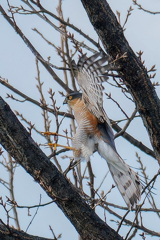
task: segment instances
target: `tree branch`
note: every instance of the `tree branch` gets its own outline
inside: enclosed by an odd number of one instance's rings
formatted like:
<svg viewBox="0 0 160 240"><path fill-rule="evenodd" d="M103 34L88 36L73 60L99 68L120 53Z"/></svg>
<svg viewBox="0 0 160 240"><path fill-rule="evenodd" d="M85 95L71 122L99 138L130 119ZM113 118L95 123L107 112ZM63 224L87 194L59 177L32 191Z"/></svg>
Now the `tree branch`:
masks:
<svg viewBox="0 0 160 240"><path fill-rule="evenodd" d="M69 23L69 21L65 22L67 21L63 21L65 20L57 16L43 7L40 3L40 1L36 1L36 2L32 0L29 0L38 7L40 8L41 12L45 13L49 15L60 22L64 25L69 27L76 31L77 32L89 41L95 46L98 48L99 46L97 42L96 42L86 34L79 29L75 26L74 25ZM23 0L22 1L25 3L25 1Z"/></svg>
<svg viewBox="0 0 160 240"><path fill-rule="evenodd" d="M44 238L36 236L33 236L26 233L22 231L19 231L13 228L6 226L2 224L1 223L1 219L0 222L0 239L7 240L15 240L19 239L24 240L30 239L28 240L53 240L50 238L51 239L47 238Z"/></svg>
<svg viewBox="0 0 160 240"><path fill-rule="evenodd" d="M139 141L126 132L125 131L122 135L122 137L126 139L129 142L138 148L142 151L151 156L154 158L156 158L154 151L153 151L142 143L143 142ZM112 124L112 128L118 133L122 131L122 130L121 126L120 128L118 124L114 123L114 121L111 120L111 122L113 122Z"/></svg>
<svg viewBox="0 0 160 240"><path fill-rule="evenodd" d="M32 52L42 64L51 75L57 83L69 93L74 92L59 78L49 65L42 57L39 53L34 47L31 43L25 36L16 24L11 19L6 13L0 4L0 11L4 17L15 30L23 40L25 43L29 48Z"/></svg>

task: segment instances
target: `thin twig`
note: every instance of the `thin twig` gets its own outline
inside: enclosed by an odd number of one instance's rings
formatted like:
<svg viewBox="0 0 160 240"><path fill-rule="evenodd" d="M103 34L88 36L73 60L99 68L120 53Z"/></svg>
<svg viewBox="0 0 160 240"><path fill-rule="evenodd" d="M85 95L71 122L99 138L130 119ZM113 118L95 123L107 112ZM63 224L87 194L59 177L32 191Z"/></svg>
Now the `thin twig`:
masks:
<svg viewBox="0 0 160 240"><path fill-rule="evenodd" d="M130 124L133 119L134 119L137 112L137 109L135 109L132 114L130 118L129 118L127 122L121 131L115 134L114 139L120 136L120 135L124 135L123 134L126 130Z"/></svg>
<svg viewBox="0 0 160 240"><path fill-rule="evenodd" d="M34 2L36 1L31 0L31 2L41 9L44 13L46 13L63 24L70 27L71 28L87 39L89 41L98 48L98 46L99 46L97 42L96 42L87 35L84 33L79 29L72 24L71 24L68 22L67 22L60 18L56 16L56 15L49 11L44 8L39 2ZM25 3L25 1L23 0L22 1Z"/></svg>
<svg viewBox="0 0 160 240"><path fill-rule="evenodd" d="M31 43L25 36L22 32L18 27L16 24L16 27L14 23L11 19L6 13L0 4L0 10L2 14L4 17L15 30L23 40L25 43L36 57L37 57L42 64L51 75L57 83L69 93L74 92L59 78L49 65L45 63L42 59L43 59L41 55L39 53L34 47Z"/></svg>
<svg viewBox="0 0 160 240"><path fill-rule="evenodd" d="M115 103L116 103L116 104L118 107L126 117L128 120L129 118L128 116L121 107L119 103L110 96L112 95L105 92L105 95Z"/></svg>
<svg viewBox="0 0 160 240"><path fill-rule="evenodd" d="M118 227L117 232L118 233L121 227L124 220L130 211L129 209L124 215L121 220L121 222L120 222Z"/></svg>
<svg viewBox="0 0 160 240"><path fill-rule="evenodd" d="M160 11L152 11L145 9L139 4L138 5L137 0L132 0L134 4L138 6L138 9L143 10L145 12L156 15L156 14L160 14Z"/></svg>
<svg viewBox="0 0 160 240"><path fill-rule="evenodd" d="M156 236L160 237L160 233L158 232L153 231L143 226L137 225L139 224L134 223L131 221L127 219L124 219L124 222L129 225L134 227L143 231L151 235L152 236ZM111 214L115 215L117 218L122 219L122 216L121 216L109 208L107 207L104 208ZM103 207L105 206L100 206Z"/></svg>
<svg viewBox="0 0 160 240"><path fill-rule="evenodd" d="M7 88L11 90L17 94L22 97L27 101L31 102L36 105L54 114L55 116L55 111L51 108L47 107L47 105L42 104L44 103L39 103L39 102L29 97L17 89L15 88L7 82L4 78L0 77L0 83L7 87ZM74 118L73 115L72 115L68 113L58 111L58 115L64 116L65 114L65 116L70 118Z"/></svg>
<svg viewBox="0 0 160 240"><path fill-rule="evenodd" d="M35 213L28 226L27 225L26 232L27 232L35 217L36 216L39 209L39 205L41 204L41 196L40 194L40 199L39 204Z"/></svg>
<svg viewBox="0 0 160 240"><path fill-rule="evenodd" d="M14 168L12 158L8 152L9 165L9 169L10 179L9 184L10 182L10 191L11 201L12 199L15 203L14 188L13 182L14 174ZM13 206L13 212L15 217L14 217L16 225L18 230L20 230L20 225L17 211L15 206Z"/></svg>

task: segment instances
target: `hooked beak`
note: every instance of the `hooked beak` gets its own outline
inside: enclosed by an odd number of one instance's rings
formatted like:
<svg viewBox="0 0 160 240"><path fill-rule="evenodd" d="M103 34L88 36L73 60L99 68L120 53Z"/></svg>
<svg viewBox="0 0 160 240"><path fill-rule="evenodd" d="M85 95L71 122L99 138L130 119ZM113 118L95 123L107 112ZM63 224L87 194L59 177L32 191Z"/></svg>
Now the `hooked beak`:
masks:
<svg viewBox="0 0 160 240"><path fill-rule="evenodd" d="M67 104L67 98L65 98L65 101L64 99L63 104Z"/></svg>

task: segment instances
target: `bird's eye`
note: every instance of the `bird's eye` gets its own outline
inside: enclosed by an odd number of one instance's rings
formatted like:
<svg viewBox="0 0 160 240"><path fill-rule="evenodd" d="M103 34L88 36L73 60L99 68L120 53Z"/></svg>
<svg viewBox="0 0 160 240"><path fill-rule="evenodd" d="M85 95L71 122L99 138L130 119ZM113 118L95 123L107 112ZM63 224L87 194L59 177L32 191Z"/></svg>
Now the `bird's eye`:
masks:
<svg viewBox="0 0 160 240"><path fill-rule="evenodd" d="M68 96L70 97L67 99L71 100L72 98L72 96Z"/></svg>

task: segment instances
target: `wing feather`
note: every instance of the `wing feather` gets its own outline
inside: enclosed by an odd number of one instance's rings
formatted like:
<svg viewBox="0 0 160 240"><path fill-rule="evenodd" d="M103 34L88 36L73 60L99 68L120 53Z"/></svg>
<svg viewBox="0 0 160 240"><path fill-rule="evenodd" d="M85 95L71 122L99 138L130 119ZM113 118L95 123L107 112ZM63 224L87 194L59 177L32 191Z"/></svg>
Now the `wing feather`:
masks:
<svg viewBox="0 0 160 240"><path fill-rule="evenodd" d="M103 108L103 90L104 88L101 83L107 79L107 75L106 70L108 71L112 68L113 70L113 65L107 63L106 65L102 66L105 63L109 61L110 57L109 55L105 55L104 57L101 57L101 54L102 53L98 52L89 58L87 58L85 53L81 58L80 57L77 66L73 60L72 64L74 71L75 76L82 92L83 99L88 109L92 114L98 118L100 122L107 122L110 127L111 127L108 117ZM105 74L105 76L102 75Z"/></svg>

